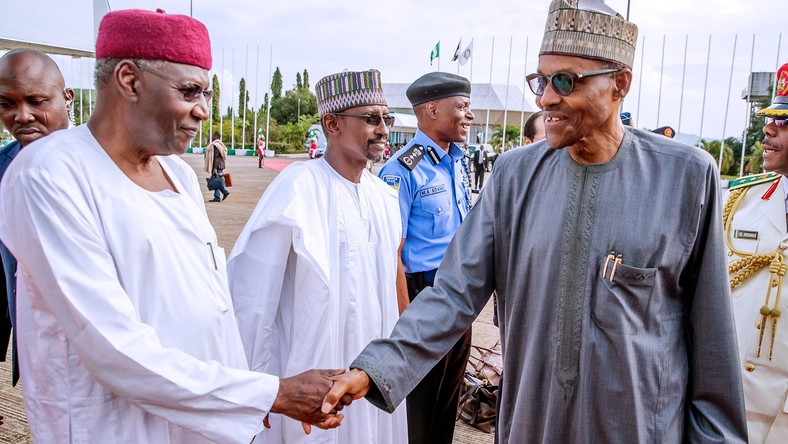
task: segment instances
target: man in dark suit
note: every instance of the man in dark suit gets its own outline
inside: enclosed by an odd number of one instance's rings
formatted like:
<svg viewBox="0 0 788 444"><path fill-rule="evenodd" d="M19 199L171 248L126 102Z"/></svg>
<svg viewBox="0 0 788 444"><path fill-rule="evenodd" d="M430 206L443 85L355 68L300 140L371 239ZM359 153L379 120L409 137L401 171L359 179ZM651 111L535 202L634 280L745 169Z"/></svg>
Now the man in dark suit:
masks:
<svg viewBox="0 0 788 444"><path fill-rule="evenodd" d="M6 53L0 60L0 121L16 140L0 149L0 180L10 163L23 147L53 132L69 127L69 116L73 103L73 91L65 86L64 79L56 63L44 53L29 49L18 49ZM0 362L5 360L12 326L15 321L16 260L6 247L0 242L0 253L4 272L1 276L5 290L0 286ZM19 378L16 347L14 346L12 380L14 386Z"/></svg>
<svg viewBox="0 0 788 444"><path fill-rule="evenodd" d="M484 182L484 178L486 170L485 166L486 162L487 154L484 148L484 145L479 145L476 150L473 154L473 162L475 170L475 189L481 189Z"/></svg>

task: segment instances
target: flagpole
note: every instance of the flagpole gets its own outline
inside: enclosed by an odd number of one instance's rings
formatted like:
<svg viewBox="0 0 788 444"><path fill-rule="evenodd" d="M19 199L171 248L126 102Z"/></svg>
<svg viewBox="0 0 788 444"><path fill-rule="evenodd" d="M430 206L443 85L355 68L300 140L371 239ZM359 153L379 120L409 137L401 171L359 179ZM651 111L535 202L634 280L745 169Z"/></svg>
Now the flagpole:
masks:
<svg viewBox="0 0 788 444"><path fill-rule="evenodd" d="M523 86L522 93L520 130L519 145L522 146L523 144L524 122L525 100L526 83L525 78L528 74L527 66L528 54L529 38L527 35L526 40L526 46L524 62L524 67Z"/></svg>
<svg viewBox="0 0 788 444"><path fill-rule="evenodd" d="M441 42L442 41L438 40L438 58L437 56L438 62L438 72L440 72L441 68Z"/></svg>
<svg viewBox="0 0 788 444"><path fill-rule="evenodd" d="M644 74L643 69L645 54L645 34L642 38L641 49L642 47L641 54L641 60L639 78L639 82L637 103L636 112L634 118L636 122L640 117L639 113L641 100L642 87L642 83Z"/></svg>
<svg viewBox="0 0 788 444"><path fill-rule="evenodd" d="M219 101L218 109L219 113L219 128L220 140L224 143L223 136L223 115L221 109L221 101ZM221 74L219 82L220 86L220 89L224 90L224 47L222 47L221 70ZM221 90L219 99L221 99L222 93L221 95Z"/></svg>
<svg viewBox="0 0 788 444"><path fill-rule="evenodd" d="M709 70L710 60L710 55L712 35L710 33L709 38L707 52L707 58L705 74L704 89L702 103L699 135L701 142L703 139L703 129L705 110L705 106L707 90Z"/></svg>
<svg viewBox="0 0 788 444"><path fill-rule="evenodd" d="M779 68L780 56L781 42L782 38L782 33L779 34L777 49L777 56L775 66L775 84L773 85L771 99L770 103L774 101L774 99L776 92L777 88L776 87L776 72L777 72Z"/></svg>
<svg viewBox="0 0 788 444"><path fill-rule="evenodd" d="M662 50L661 59L660 74L660 78L658 94L657 117L655 128L658 128L660 125L661 97L662 88L663 82L664 62L665 50L666 36L667 35L663 34Z"/></svg>
<svg viewBox="0 0 788 444"><path fill-rule="evenodd" d="M487 108L485 128L484 139L484 143L489 143L489 127L490 105L491 99L489 99L490 94L492 91L492 83L493 67L494 45L494 35L492 38L491 60L490 67L490 75L488 88L487 103Z"/></svg>
<svg viewBox="0 0 788 444"><path fill-rule="evenodd" d="M723 125L722 135L720 147L720 154L718 164L718 169L721 170L722 157L724 152L725 142L725 134L727 122L728 113L729 109L730 93L732 86L732 81L734 69L736 49L737 44L738 34L735 34L730 73L729 80L729 84L724 118Z"/></svg>
<svg viewBox="0 0 788 444"><path fill-rule="evenodd" d="M740 164L739 177L743 176L744 170L744 160L746 148L746 137L750 124L751 104L752 82L752 73L754 60L755 42L756 37L753 33L751 55L751 59L749 68L747 92L746 102L747 110L745 114L745 124L743 132L741 158Z"/></svg>
<svg viewBox="0 0 788 444"><path fill-rule="evenodd" d="M234 87L231 83L231 102L230 106L231 114L231 146L230 148L234 149L235 136L234 127L234 119L236 111L234 108L234 102L235 98L234 93ZM234 73L234 67L235 69L234 60L234 45L231 52L232 58L232 65L231 70L233 74L233 81L235 80Z"/></svg>
<svg viewBox="0 0 788 444"><path fill-rule="evenodd" d="M472 38L470 46L471 47L470 62L470 69L469 82L472 86L473 84L473 58L474 60L473 53L473 46L474 38ZM468 134L468 140L466 141L470 142L470 130ZM779 50L778 53L779 55Z"/></svg>
<svg viewBox="0 0 788 444"><path fill-rule="evenodd" d="M456 50L455 54L456 56L461 48L462 36L458 45L457 50ZM457 75L459 75L460 69L459 57L457 57Z"/></svg>
<svg viewBox="0 0 788 444"><path fill-rule="evenodd" d="M244 78L245 84L243 102L243 111L242 132L241 149L245 149L245 135L247 112L248 90L248 86L247 82L248 78L248 45L246 45L245 67Z"/></svg>
<svg viewBox="0 0 788 444"><path fill-rule="evenodd" d="M257 45L257 53L255 61L256 68L255 89L255 96L254 100L255 104L254 113L254 138L253 149L256 149L258 141L258 127L259 107L258 108L259 99L259 45Z"/></svg>
<svg viewBox="0 0 788 444"><path fill-rule="evenodd" d="M688 45L688 35L685 35L685 39L684 58L683 65L682 78L680 98L680 103L678 119L677 128L677 136L679 132L680 134L683 106L683 102L685 83L686 69L686 65Z"/></svg>
<svg viewBox="0 0 788 444"><path fill-rule="evenodd" d="M272 43L270 46L269 60L269 64L268 99L266 105L266 127L265 138L266 136L265 149L267 150L271 145L271 139L269 131L270 127L270 112L272 97L272 85L271 87L272 79ZM265 154L263 157L263 161L264 163Z"/></svg>
<svg viewBox="0 0 788 444"><path fill-rule="evenodd" d="M509 85L510 86L511 60L513 37L510 35L509 59L507 71L507 81L504 105L504 116L502 128L502 143L501 150L505 152L506 142L506 131L508 111Z"/></svg>

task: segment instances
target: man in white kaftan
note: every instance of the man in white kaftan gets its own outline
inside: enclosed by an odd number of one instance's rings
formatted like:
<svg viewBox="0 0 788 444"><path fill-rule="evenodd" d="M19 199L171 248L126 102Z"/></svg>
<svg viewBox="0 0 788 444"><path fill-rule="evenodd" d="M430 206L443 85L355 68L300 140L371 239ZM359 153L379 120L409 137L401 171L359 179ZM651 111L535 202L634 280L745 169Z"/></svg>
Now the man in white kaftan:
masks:
<svg viewBox="0 0 788 444"><path fill-rule="evenodd" d="M392 189L365 169L366 162L381 155L387 135L389 120L377 70L336 74L323 79L316 85L319 106L328 141L327 153L322 159L290 165L269 186L243 230L229 259L229 275L235 309L251 369L286 377L313 368L341 368L347 366L369 341L389 335L398 317L396 286L397 252L401 237L397 196ZM297 422L278 415L270 415L271 429L258 434L254 443L301 443L382 444L407 442L406 417L404 407L390 415L361 400L345 408L342 426L334 430L318 431L307 437ZM327 84L341 78L343 88L329 92L325 89ZM333 106L331 93L345 96L344 106ZM359 90L343 89L359 84Z"/></svg>
<svg viewBox="0 0 788 444"><path fill-rule="evenodd" d="M226 276L225 255L208 220L194 172L176 155L184 153L201 121L208 118L208 72L211 62L207 29L193 18L140 11L116 11L105 15L98 33L96 72L98 99L89 124L56 133L29 145L16 157L3 178L0 200L0 238L18 260L17 313L23 387L24 402L34 443L120 443L151 444L248 443L262 428L267 413L280 411L314 423L327 418L294 412L307 394L313 398L330 387L329 372L295 380L249 371L234 314ZM166 48L150 43L167 40Z"/></svg>

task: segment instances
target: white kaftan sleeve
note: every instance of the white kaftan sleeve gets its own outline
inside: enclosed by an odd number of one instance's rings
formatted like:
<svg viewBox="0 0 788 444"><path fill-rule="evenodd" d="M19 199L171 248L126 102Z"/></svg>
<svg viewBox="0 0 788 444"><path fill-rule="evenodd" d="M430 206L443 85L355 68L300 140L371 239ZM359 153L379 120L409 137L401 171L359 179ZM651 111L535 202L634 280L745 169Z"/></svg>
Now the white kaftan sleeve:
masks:
<svg viewBox="0 0 788 444"><path fill-rule="evenodd" d="M62 165L50 166L26 162L10 170L3 182L4 192L0 200L0 236L17 258L27 286L44 310L52 313L71 347L79 357L81 363L99 383L114 395L136 405L147 412L221 443L246 443L262 429L262 421L275 399L278 389L278 377L225 367L214 361L205 362L177 349L165 347L152 327L136 320L135 308L121 285L87 184L79 180L80 176Z"/></svg>

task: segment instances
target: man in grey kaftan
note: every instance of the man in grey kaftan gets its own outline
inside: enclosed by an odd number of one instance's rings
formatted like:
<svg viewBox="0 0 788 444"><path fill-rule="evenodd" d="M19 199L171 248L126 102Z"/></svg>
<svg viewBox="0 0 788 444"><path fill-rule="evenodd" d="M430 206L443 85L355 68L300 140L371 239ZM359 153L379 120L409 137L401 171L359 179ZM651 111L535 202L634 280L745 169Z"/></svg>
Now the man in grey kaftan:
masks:
<svg viewBox="0 0 788 444"><path fill-rule="evenodd" d="M746 442L746 427L722 233L719 176L713 159L705 152L652 133L622 126L618 110L631 85L637 29L597 0L554 0L551 4L537 72L526 77L543 113L547 140L502 154L483 193L452 241L438 271L433 289L426 289L403 314L389 339L374 340L349 367L353 370L338 377L326 399L325 411L344 393L365 397L380 407L391 411L479 314L494 289L497 293L505 375L497 431L500 443L619 443Z"/></svg>

